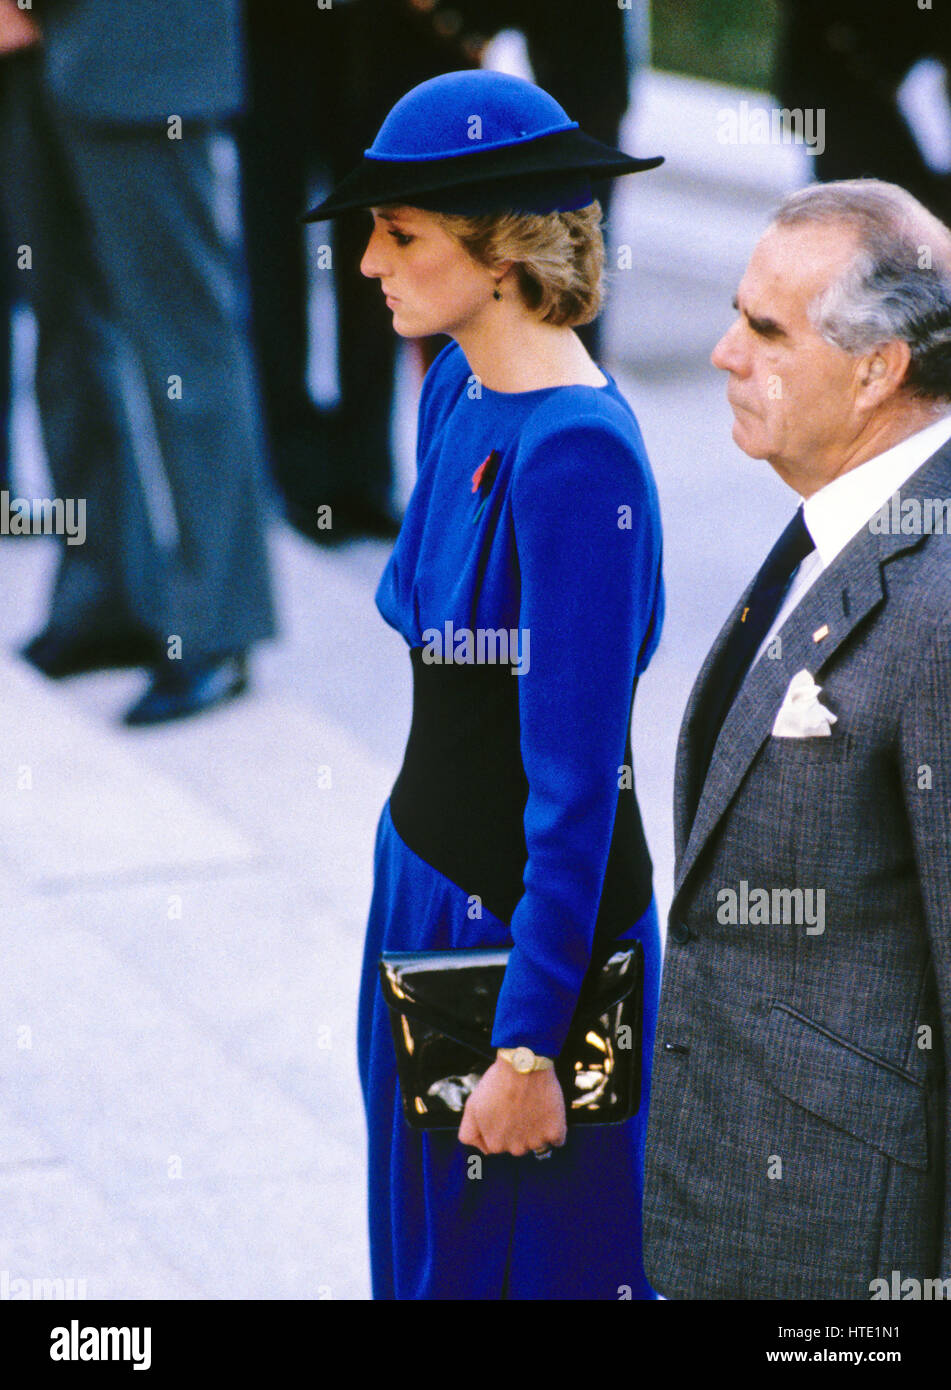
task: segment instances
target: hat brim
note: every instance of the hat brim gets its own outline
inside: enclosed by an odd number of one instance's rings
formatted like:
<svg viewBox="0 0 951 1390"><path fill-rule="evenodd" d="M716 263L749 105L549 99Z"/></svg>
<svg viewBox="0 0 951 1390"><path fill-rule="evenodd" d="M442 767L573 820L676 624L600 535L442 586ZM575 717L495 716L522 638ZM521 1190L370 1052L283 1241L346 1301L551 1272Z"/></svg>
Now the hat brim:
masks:
<svg viewBox="0 0 951 1390"><path fill-rule="evenodd" d="M488 200L498 180L562 174L588 174L593 178L608 178L653 169L664 162L664 157L636 158L575 129L557 132L518 144L468 153L439 160L392 161L364 158L358 166L340 181L327 198L300 219L306 223L329 219L348 211L393 203L411 204L417 195L431 203L438 191L485 186Z"/></svg>

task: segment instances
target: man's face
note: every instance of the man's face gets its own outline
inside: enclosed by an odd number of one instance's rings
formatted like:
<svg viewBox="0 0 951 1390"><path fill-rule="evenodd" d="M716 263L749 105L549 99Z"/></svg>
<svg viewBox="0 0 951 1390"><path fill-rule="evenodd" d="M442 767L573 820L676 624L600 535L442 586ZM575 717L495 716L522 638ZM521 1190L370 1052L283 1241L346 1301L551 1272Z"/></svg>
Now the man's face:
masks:
<svg viewBox="0 0 951 1390"><path fill-rule="evenodd" d="M841 224L808 224L799 226L769 228L757 244L741 282L735 300L738 317L717 344L710 358L714 366L729 373L727 396L734 413L733 439L749 456L768 460L782 477L806 496L839 474L866 419L856 408L859 360L824 340L808 320L807 306L846 268L858 247L853 229Z"/></svg>

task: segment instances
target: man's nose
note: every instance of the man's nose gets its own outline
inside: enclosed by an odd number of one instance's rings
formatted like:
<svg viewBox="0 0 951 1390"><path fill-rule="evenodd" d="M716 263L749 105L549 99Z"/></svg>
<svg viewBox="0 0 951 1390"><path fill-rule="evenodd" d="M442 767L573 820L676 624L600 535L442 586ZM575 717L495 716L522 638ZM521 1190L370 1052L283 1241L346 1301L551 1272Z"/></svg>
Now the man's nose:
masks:
<svg viewBox="0 0 951 1390"><path fill-rule="evenodd" d="M741 321L737 318L716 344L711 354L711 364L718 369L733 372L741 372L743 365L741 346Z"/></svg>

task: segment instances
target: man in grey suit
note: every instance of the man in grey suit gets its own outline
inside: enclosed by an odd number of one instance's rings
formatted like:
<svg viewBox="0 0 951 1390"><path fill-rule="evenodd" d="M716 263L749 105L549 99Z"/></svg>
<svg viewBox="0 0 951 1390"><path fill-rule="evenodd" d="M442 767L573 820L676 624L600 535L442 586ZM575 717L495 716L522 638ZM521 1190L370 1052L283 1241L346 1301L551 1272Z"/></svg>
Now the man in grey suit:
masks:
<svg viewBox="0 0 951 1390"><path fill-rule="evenodd" d="M811 186L786 199L754 251L737 293L737 318L713 351L713 364L727 373L735 442L749 455L767 460L804 503L721 631L699 675L680 730L675 797L677 864L656 1042L645 1182L645 1267L654 1286L669 1298L760 1299L951 1297L951 1139L947 1065L951 1020L951 234L909 195L892 184L863 180Z"/></svg>
<svg viewBox="0 0 951 1390"><path fill-rule="evenodd" d="M30 643L24 655L51 678L108 665L148 664L152 669L151 685L125 718L131 724L153 723L206 709L246 687L246 650L275 631L263 525L262 433L247 334L247 293L237 210L236 169L226 123L243 105L240 0L142 0L120 6L107 0L50 0L39 9L44 41L7 90L1 131L14 201L7 218L8 255L16 258L39 325L36 389L52 480L59 498L86 499L86 544L63 546L47 630Z"/></svg>

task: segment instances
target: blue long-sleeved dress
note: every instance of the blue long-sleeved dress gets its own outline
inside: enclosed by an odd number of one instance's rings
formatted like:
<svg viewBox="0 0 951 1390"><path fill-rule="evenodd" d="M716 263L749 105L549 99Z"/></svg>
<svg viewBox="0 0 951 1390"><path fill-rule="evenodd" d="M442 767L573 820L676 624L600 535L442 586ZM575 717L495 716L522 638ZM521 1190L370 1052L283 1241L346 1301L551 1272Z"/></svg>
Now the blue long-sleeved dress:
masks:
<svg viewBox="0 0 951 1390"><path fill-rule="evenodd" d="M403 770L379 819L359 1013L359 1062L369 1130L369 1213L374 1298L653 1298L641 1262L640 1217L642 1162L660 961L657 915L630 774L630 719L635 683L657 646L663 615L660 518L656 490L636 419L614 382L500 394L479 383L457 343L449 343L427 372L419 405L418 479L375 599L382 615L407 640L414 674L414 722ZM403 1120L389 1024L376 973L381 951L512 946L498 1005L492 1043L557 1055L564 1041L593 948L639 937L645 953L644 1080L640 1113L624 1125L569 1128L567 1144L545 1161L501 1155L474 1158L451 1131L417 1132Z"/></svg>

